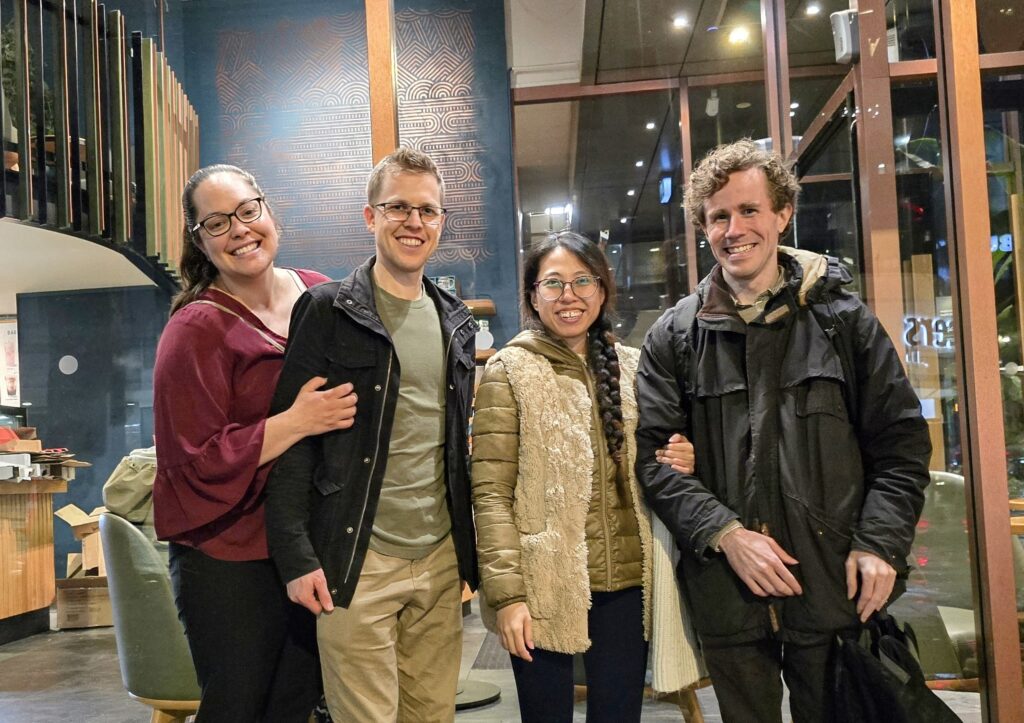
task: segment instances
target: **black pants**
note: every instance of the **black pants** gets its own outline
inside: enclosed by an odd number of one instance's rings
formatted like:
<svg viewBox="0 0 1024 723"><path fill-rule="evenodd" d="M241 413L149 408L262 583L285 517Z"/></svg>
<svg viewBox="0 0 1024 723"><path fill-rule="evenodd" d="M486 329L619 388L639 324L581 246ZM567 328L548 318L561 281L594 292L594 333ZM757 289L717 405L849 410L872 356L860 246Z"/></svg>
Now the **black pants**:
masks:
<svg viewBox="0 0 1024 723"><path fill-rule="evenodd" d="M170 571L179 617L184 625L202 693L197 723L245 723L262 721L306 723L320 696L321 685L316 645L315 616L289 601L271 560L232 562L214 559L195 549L171 543L170 550Z"/></svg>
<svg viewBox="0 0 1024 723"><path fill-rule="evenodd" d="M762 640L746 644L723 647L703 647L703 653L723 719L727 723L783 723L781 711L783 694L781 673L789 690L791 711L794 723L821 723L826 720L826 672L832 643L804 646L772 640Z"/></svg>
<svg viewBox="0 0 1024 723"><path fill-rule="evenodd" d="M588 631L593 645L583 654L587 683L587 723L627 723L640 720L646 669L648 644L643 637L642 591L637 587L610 593L592 593L592 606L588 616ZM521 718L524 723L559 723L573 719L573 656L537 648L532 653L533 663L511 656L518 696Z"/></svg>

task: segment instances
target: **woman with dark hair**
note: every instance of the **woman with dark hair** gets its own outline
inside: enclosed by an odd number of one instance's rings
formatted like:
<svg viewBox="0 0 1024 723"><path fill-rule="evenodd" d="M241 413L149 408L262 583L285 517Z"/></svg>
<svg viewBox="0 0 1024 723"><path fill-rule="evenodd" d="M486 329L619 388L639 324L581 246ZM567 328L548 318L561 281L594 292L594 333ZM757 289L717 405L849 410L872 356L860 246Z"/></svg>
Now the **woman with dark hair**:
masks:
<svg viewBox="0 0 1024 723"><path fill-rule="evenodd" d="M197 721L307 721L320 695L314 616L289 601L268 554L264 520L265 486L272 462L293 444L308 436L352 426L356 403L349 384L320 391L327 379L312 377L287 411L268 417L272 397L282 365L292 306L307 287L327 279L316 272L274 267L280 233L264 194L252 175L234 166L214 165L198 170L186 184L182 197L185 221L180 269L183 291L172 301L171 316L159 342L154 373L154 414L158 464L153 496L157 536L170 542L170 569L177 607L187 635L202 692Z"/></svg>
<svg viewBox="0 0 1024 723"><path fill-rule="evenodd" d="M473 488L484 618L511 656L523 721L571 721L573 714L572 654L583 652L588 688L587 721L640 721L649 640L665 632L679 644L655 646L654 670L674 670L672 691L696 682L701 672L687 631L653 629L652 621L666 620L682 629L682 615L653 616L654 605L680 605L671 564L659 567L652 524L634 475L636 404L633 386L639 351L616 343L610 318L616 295L607 260L597 244L573 232L560 232L533 247L525 260L522 305L525 330L489 361L478 391L474 421ZM693 467L692 445L676 434L658 457L681 471ZM655 577L659 569L667 574L669 584Z"/></svg>

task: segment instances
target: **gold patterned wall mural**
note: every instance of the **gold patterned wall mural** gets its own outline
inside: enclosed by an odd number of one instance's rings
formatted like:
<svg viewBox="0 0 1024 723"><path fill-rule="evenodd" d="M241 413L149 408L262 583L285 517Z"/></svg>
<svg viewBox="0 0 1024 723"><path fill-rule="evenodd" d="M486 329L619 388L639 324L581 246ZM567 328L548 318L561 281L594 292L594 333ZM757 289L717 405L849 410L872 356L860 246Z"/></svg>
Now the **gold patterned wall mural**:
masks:
<svg viewBox="0 0 1024 723"><path fill-rule="evenodd" d="M482 260L494 255L495 249L487 244L487 219L485 215L484 146L482 142L481 124L486 116L486 107L478 89L472 10L418 10L404 9L395 13L399 129L401 142L424 150L438 162L446 183L446 205L450 210L443 239L433 261L440 264Z"/></svg>

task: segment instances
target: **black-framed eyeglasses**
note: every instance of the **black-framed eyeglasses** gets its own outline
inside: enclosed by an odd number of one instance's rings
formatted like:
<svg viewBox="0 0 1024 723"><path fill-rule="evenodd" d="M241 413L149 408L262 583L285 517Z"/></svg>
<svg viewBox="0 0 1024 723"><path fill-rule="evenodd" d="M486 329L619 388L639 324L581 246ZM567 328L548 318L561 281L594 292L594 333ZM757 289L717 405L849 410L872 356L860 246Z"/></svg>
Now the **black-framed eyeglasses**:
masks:
<svg viewBox="0 0 1024 723"><path fill-rule="evenodd" d="M582 299L589 298L595 294L600 284L600 278L592 275L581 275L568 282L555 278L548 278L535 282L534 286L541 298L547 301L556 301L562 297L566 286L571 286L574 295Z"/></svg>
<svg viewBox="0 0 1024 723"><path fill-rule="evenodd" d="M375 208L380 209L383 214L389 221L398 222L404 222L410 217L413 211L417 211L423 224L431 226L439 225L447 212L445 208L431 205L415 206L406 203L390 202L373 204Z"/></svg>
<svg viewBox="0 0 1024 723"><path fill-rule="evenodd" d="M227 233L231 226L232 217L236 218L243 223L250 223L262 218L264 197L258 197L243 201L230 214L216 213L211 214L195 225L192 229L193 233L201 227L211 236L215 237Z"/></svg>

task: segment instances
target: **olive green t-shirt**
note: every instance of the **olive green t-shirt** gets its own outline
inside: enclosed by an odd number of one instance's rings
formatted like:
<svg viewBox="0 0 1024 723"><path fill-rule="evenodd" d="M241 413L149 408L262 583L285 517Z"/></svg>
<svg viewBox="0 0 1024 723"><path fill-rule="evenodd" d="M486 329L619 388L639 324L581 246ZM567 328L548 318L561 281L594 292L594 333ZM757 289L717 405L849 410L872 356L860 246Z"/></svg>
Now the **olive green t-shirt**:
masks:
<svg viewBox="0 0 1024 723"><path fill-rule="evenodd" d="M451 528L444 479L445 407L445 374L443 339L437 310L431 298L423 292L418 300L408 301L391 295L375 285L375 298L378 313L391 336L400 367L400 383L381 494L374 520L370 548L379 553L405 559L419 559L427 555L449 534Z"/></svg>

